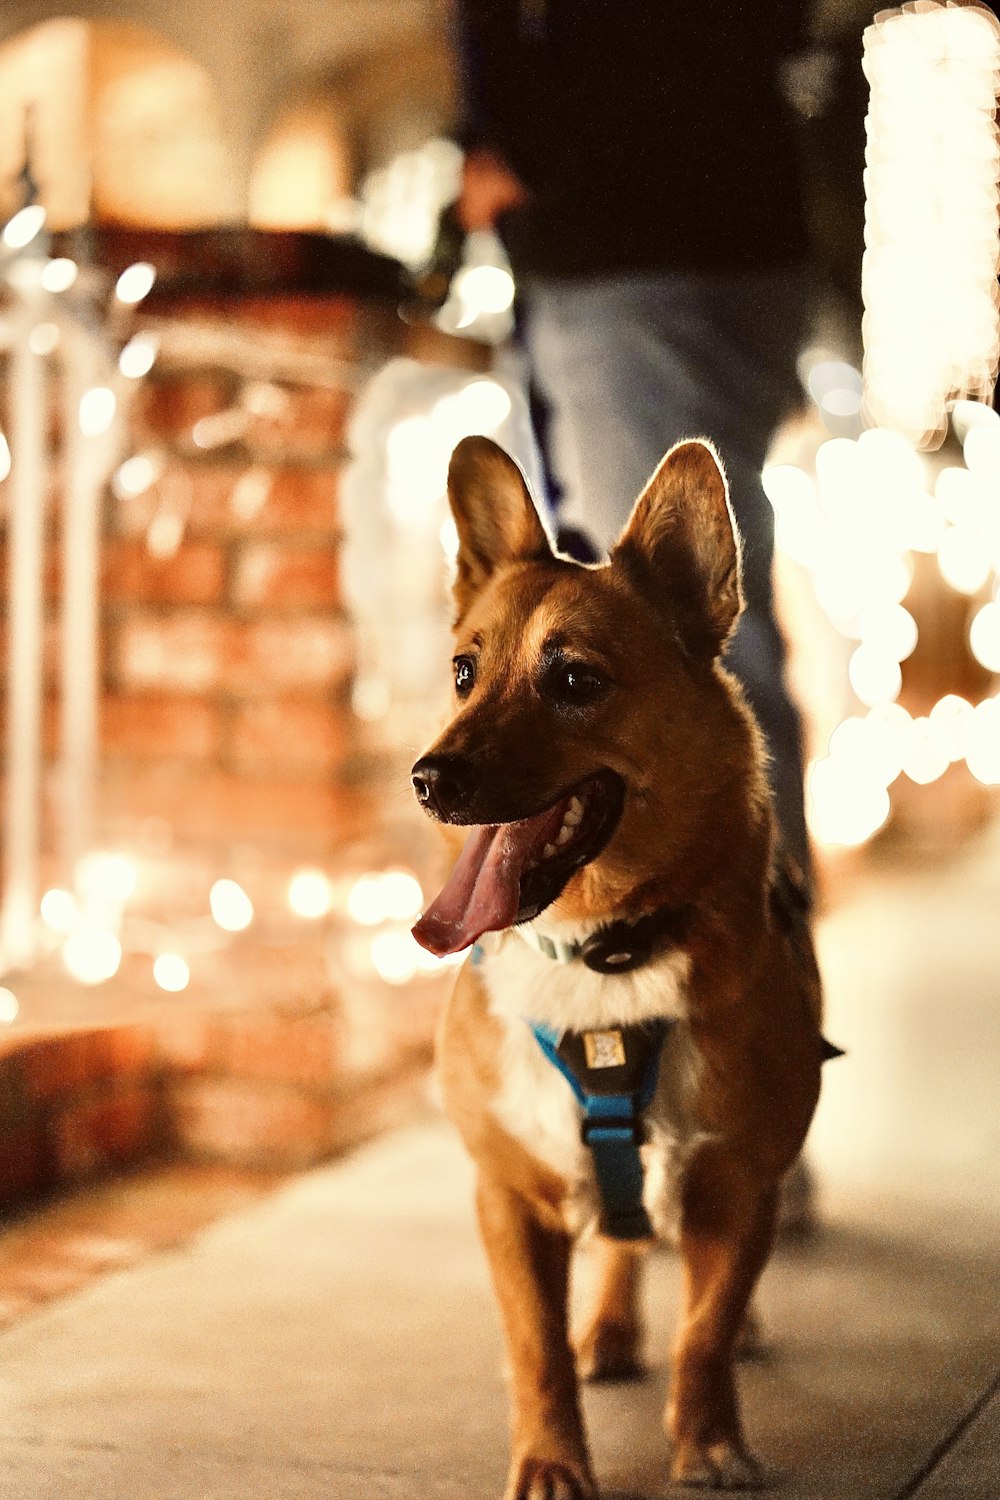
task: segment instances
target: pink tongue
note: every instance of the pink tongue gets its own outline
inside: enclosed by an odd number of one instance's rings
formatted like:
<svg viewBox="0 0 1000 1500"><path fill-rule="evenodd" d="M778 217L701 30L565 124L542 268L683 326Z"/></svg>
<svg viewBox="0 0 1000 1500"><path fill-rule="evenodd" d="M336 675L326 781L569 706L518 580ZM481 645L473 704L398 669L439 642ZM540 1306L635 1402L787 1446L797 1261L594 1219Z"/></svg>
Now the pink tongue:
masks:
<svg viewBox="0 0 1000 1500"><path fill-rule="evenodd" d="M520 877L531 852L540 846L547 823L561 822L561 808L550 808L535 817L514 823L477 827L468 837L452 872L441 892L411 931L418 944L439 957L461 951L487 931L502 930L511 925L518 911Z"/></svg>

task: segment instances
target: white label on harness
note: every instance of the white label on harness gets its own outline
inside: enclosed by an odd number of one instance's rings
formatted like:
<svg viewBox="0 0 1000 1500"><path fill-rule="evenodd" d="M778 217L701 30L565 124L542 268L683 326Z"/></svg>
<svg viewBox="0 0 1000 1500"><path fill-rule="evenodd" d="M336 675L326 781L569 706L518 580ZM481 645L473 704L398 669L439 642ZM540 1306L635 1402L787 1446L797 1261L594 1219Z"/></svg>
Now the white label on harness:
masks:
<svg viewBox="0 0 1000 1500"><path fill-rule="evenodd" d="M589 1031L584 1033L584 1043L587 1065L591 1069L601 1069L624 1066L626 1061L625 1048L621 1032L617 1030L609 1031Z"/></svg>

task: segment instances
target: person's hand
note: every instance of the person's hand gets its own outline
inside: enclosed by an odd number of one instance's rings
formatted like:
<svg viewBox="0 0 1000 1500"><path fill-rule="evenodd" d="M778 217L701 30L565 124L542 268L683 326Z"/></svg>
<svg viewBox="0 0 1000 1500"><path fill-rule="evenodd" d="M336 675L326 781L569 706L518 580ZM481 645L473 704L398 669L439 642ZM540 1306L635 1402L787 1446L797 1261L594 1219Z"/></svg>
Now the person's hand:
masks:
<svg viewBox="0 0 1000 1500"><path fill-rule="evenodd" d="M464 161L461 191L457 205L458 217L465 232L494 228L500 215L524 202L527 196L524 186L503 159L490 149L474 149L467 154Z"/></svg>

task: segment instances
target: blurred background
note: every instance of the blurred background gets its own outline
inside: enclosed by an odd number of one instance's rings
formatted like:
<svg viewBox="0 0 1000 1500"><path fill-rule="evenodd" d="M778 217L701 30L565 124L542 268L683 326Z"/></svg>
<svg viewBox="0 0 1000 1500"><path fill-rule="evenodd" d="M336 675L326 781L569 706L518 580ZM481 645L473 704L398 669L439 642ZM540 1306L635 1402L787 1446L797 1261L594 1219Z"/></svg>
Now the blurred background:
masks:
<svg viewBox="0 0 1000 1500"><path fill-rule="evenodd" d="M0 19L0 537L3 551L5 786L0 924L0 1205L163 1154L284 1169L320 1160L423 1106L436 1012L451 975L414 945L408 930L441 873L439 849L412 801L407 771L446 703L451 532L442 491L447 454L465 432L489 432L539 478L525 393L509 345L517 287L498 238L486 230L463 236L446 210L460 189L456 70L445 0L319 0L75 5L9 0ZM904 303L876 276L865 287L867 77L861 53L873 6L823 0L784 75L802 160L817 291L798 361L798 406L775 435L763 482L777 522L777 582L796 691L807 719L809 821L817 852L832 1036L852 1053L817 1136L821 1163L840 1153L842 1181L870 1169L872 1132L906 1177L910 1126L883 1105L887 1065L912 1049L921 1110L940 1104L939 1165L970 1171L1000 1143L988 1096L998 1031L991 1004L1000 793L1000 419L995 412L997 176L991 113L955 263L918 263L921 305L933 307L944 366L916 391ZM869 251L935 169L957 181L971 161L962 143L922 141L926 101L897 93L897 136L917 151L867 213ZM944 1017L958 987L982 1009L969 1024ZM922 1071L946 1059L948 1107ZM961 1100L969 1131L949 1136Z"/></svg>

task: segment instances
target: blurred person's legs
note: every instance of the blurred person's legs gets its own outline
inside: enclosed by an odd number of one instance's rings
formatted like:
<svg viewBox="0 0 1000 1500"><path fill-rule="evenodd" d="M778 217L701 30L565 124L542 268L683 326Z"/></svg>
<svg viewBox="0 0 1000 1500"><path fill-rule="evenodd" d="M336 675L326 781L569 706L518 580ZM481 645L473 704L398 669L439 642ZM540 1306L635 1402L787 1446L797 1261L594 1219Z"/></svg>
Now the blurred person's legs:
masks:
<svg viewBox="0 0 1000 1500"><path fill-rule="evenodd" d="M805 277L791 271L717 278L661 273L568 280L528 279L523 286L522 327L533 379L551 414L548 460L562 497L559 521L587 532L604 551L621 531L635 498L667 449L683 437L708 436L717 445L728 475L733 506L742 536L746 608L725 659L742 683L764 731L772 758L771 781L782 842L808 879L811 864L804 814L800 722L785 686L784 645L774 617L772 584L773 516L759 479L771 434L796 397L794 360L804 326L807 292Z"/></svg>

